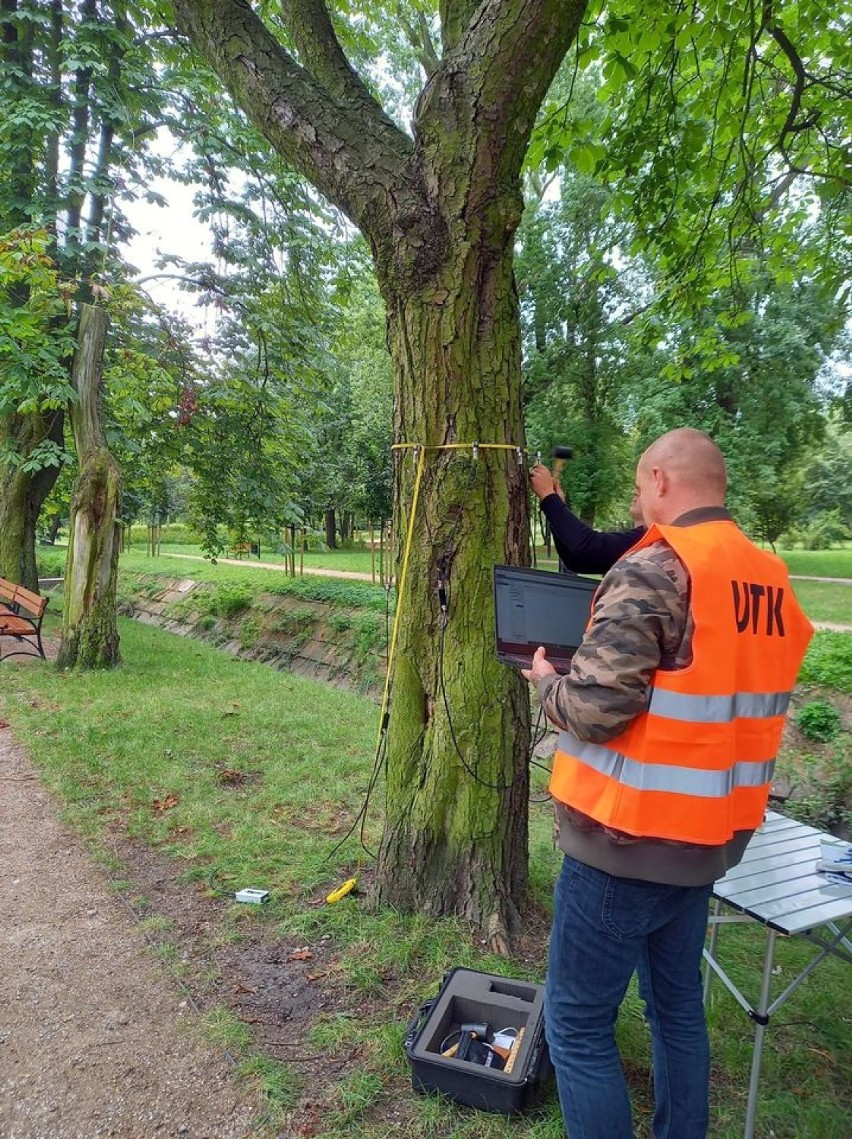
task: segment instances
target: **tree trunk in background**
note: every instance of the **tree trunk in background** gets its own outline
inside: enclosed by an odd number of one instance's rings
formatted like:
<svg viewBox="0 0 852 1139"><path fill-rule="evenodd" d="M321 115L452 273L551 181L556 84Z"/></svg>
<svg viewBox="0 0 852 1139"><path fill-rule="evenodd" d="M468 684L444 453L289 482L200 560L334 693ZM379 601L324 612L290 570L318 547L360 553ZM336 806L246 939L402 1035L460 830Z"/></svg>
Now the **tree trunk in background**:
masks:
<svg viewBox="0 0 852 1139"><path fill-rule="evenodd" d="M38 587L35 547L36 543L36 524L43 504L59 475L59 467L48 467L32 472L21 469L20 465L0 465L0 576L35 591ZM48 438L61 447L63 443L63 411L23 416L9 415L0 417L0 443L25 459L38 444Z"/></svg>
<svg viewBox="0 0 852 1139"><path fill-rule="evenodd" d="M324 518L326 541L326 545L331 549L337 549L336 533L337 531L335 509L329 509L325 511Z"/></svg>
<svg viewBox="0 0 852 1139"><path fill-rule="evenodd" d="M120 469L107 447L103 425L100 387L107 318L104 310L88 305L82 305L78 342L72 369L72 380L80 401L70 409L80 468L71 500L62 643L57 662L60 667L112 667L120 662L116 616L116 591L119 539Z"/></svg>
<svg viewBox="0 0 852 1139"><path fill-rule="evenodd" d="M55 513L49 516L49 525L45 541L50 545L54 545L58 536L59 531L61 528L63 519L61 513Z"/></svg>

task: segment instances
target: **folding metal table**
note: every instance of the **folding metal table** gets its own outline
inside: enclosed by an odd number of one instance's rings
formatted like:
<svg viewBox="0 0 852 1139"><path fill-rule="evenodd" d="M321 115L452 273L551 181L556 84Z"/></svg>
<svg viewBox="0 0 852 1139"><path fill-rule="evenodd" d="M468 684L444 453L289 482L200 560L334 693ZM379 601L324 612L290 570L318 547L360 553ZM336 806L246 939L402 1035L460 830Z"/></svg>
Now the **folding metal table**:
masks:
<svg viewBox="0 0 852 1139"><path fill-rule="evenodd" d="M814 969L830 955L852 964L852 885L831 885L824 874L816 872L823 839L844 848L846 844L823 832L774 812L768 812L764 823L751 839L741 863L716 882L713 889L714 905L710 920L710 941L703 954L707 965L704 983L704 998L707 1002L714 972L756 1025L748 1098L744 1139L753 1139L764 1037L769 1020ZM728 976L716 955L720 925L748 921L761 923L767 931L760 992L756 1006L749 1002ZM770 994L776 940L779 934L801 937L819 948L819 952L770 1004ZM728 915L721 913L722 903L740 912Z"/></svg>

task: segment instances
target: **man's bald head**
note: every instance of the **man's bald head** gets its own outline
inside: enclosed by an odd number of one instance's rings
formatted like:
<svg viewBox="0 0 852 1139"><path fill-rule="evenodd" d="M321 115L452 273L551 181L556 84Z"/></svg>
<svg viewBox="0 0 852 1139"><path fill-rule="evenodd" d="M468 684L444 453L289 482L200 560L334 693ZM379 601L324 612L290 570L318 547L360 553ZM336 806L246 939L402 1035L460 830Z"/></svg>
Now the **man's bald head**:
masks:
<svg viewBox="0 0 852 1139"><path fill-rule="evenodd" d="M637 466L637 492L635 506L646 526L656 522L668 524L685 512L699 507L724 505L727 479L725 461L720 449L707 434L692 428L679 428L662 435L644 452Z"/></svg>

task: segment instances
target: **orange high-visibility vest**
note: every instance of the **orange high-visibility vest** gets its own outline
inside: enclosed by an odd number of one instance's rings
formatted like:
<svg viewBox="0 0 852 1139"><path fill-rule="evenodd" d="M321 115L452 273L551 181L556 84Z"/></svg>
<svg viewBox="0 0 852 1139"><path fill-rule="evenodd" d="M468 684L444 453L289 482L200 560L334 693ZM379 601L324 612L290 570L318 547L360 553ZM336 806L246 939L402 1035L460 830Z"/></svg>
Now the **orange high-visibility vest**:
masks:
<svg viewBox="0 0 852 1139"><path fill-rule="evenodd" d="M648 707L622 733L603 744L585 743L566 730L560 734L550 785L552 796L605 826L635 836L711 845L725 844L736 831L758 827L763 818L789 699L813 629L794 596L784 562L754 546L732 521L723 520L682 527L652 526L630 552L664 538L685 564L691 580L690 608L694 622L691 665L679 671L656 670L650 681Z"/></svg>

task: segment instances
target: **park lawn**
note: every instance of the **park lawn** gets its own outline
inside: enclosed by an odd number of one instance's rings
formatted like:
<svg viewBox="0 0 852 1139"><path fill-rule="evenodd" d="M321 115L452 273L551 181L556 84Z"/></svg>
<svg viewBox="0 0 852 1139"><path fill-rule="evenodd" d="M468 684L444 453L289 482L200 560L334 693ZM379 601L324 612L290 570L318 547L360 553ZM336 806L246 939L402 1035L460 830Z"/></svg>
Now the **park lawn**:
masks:
<svg viewBox="0 0 852 1139"><path fill-rule="evenodd" d="M787 564L791 574L819 577L834 577L852 579L852 545L847 544L841 547L824 550L812 550L777 548L776 552Z"/></svg>
<svg viewBox="0 0 852 1139"><path fill-rule="evenodd" d="M834 577L852 580L852 546L848 547L814 551L778 548L776 552L783 558L792 574L810 577ZM332 550L321 552L305 552L304 565L311 568L332 569L371 574L373 562L370 548ZM150 564L174 554L182 554L200 558L204 556L199 545L175 543L161 545L161 559L148 558L144 546L138 542L125 550L121 561L137 565L138 558ZM262 548L260 559L248 556L239 560L247 567L258 561L284 565L287 560L284 555ZM546 548L542 546L536 552L543 568L556 569L556 562L554 553L548 560ZM296 559L297 573L302 555L297 552ZM378 550L375 559L375 571L378 575ZM833 618L814 617L829 620Z"/></svg>
<svg viewBox="0 0 852 1139"><path fill-rule="evenodd" d="M346 549L323 551L307 551L303 554L297 549L295 556L296 571L302 563L305 567L329 569L370 574L374 564L376 575L379 570L379 553L377 548L373 557L369 548L363 549ZM289 557L268 547L261 546L260 556L247 555L237 558L231 552L224 552L220 558L239 561L248 567L260 562L284 566L288 565ZM160 557L168 557L175 554L201 558L205 556L200 546L186 543L163 543L160 548ZM144 545L135 543L125 548L122 558L141 557L154 561L158 559L149 558Z"/></svg>
<svg viewBox="0 0 852 1139"><path fill-rule="evenodd" d="M802 607L812 621L834 623L852 626L852 580L848 584L795 578L792 582L793 589Z"/></svg>
<svg viewBox="0 0 852 1139"><path fill-rule="evenodd" d="M343 1011L316 1017L305 1046L342 1057L357 1051L358 1070L320 1088L305 1085L299 1066L272 1059L226 1008L207 1015L209 1030L266 1092L272 1110L282 1111L306 1098L323 1100L324 1139L381 1139L400 1134L438 1139L562 1139L562 1126L554 1097L528 1118L508 1120L411 1094L401 1043L405 1022L423 998L433 995L445 970L458 964L540 981L546 968L543 923L535 919L521 959L496 959L459 922L386 912L370 913L357 895L331 907L321 904L326 892L351 874L365 873L371 859L348 832L362 805L372 766L378 717L376 705L340 690L228 656L208 646L125 620L120 623L124 663L116 673L63 674L38 661L17 670L2 697L4 715L64 805L66 818L104 859L114 880L131 872L115 860L111 838L120 833L171 858L177 882L218 895L223 927L237 941L258 929L304 945L329 937L339 962L326 984L338 987ZM852 1007L845 966L829 960L795 993L767 1040L758 1127L780 1139L808 1136L842 1139L847 1133L845 1064ZM714 1053L712 1139L738 1139L742 1132L752 1025L718 984L709 1013ZM631 989L618 1027L637 1111L637 1135L650 1136L649 1048L639 1000ZM546 910L559 859L552 845L549 805L536 800L531 806L530 871L537 908ZM727 926L723 935L733 977L756 987L761 946L759 930ZM777 948L781 983L809 957L810 948L793 940ZM230 892L247 883L271 890L273 901L263 908L236 906ZM372 798L363 840L375 850L381 826L381 787ZM156 928L156 900L146 899L146 923ZM534 770L534 799L540 800L546 775ZM367 1018L346 1013L346 1002L373 1010ZM165 960L179 961L182 949L173 947ZM122 887L135 899L134 882L127 878Z"/></svg>
<svg viewBox="0 0 852 1139"><path fill-rule="evenodd" d="M389 602L387 591L380 585L369 580L337 578L311 574L292 576L283 570L271 569L249 563L212 563L203 559L193 560L165 554L155 558L131 551L122 554L119 563L119 594L123 574L150 575L172 579L189 579L226 588L244 589L250 595L264 592L292 594L323 600L339 592L350 604L385 610ZM389 598L392 605L394 594L392 590Z"/></svg>

